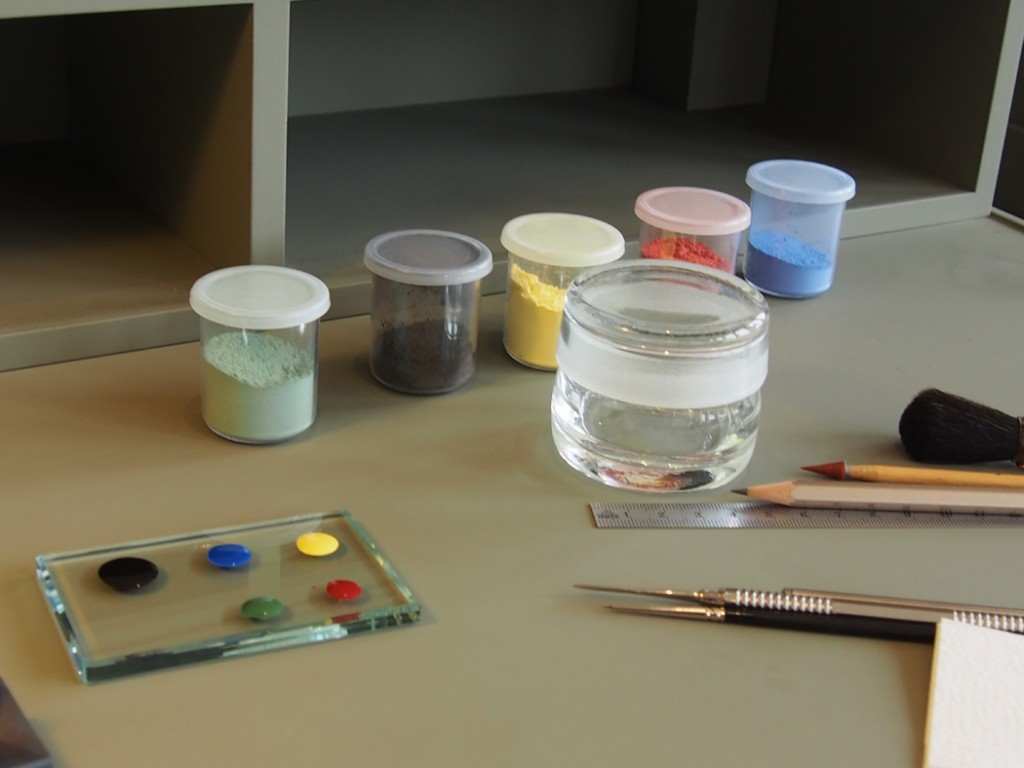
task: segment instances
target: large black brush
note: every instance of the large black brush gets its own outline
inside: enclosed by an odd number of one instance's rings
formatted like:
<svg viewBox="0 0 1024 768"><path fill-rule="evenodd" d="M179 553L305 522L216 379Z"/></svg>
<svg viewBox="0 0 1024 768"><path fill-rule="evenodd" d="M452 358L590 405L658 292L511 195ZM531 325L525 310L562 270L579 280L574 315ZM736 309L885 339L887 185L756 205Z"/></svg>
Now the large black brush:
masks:
<svg viewBox="0 0 1024 768"><path fill-rule="evenodd" d="M899 423L899 432L903 445L912 459L920 462L946 464L970 464L1003 461L1010 461L1024 469L1024 419L937 389L926 389L918 394L904 410Z"/></svg>

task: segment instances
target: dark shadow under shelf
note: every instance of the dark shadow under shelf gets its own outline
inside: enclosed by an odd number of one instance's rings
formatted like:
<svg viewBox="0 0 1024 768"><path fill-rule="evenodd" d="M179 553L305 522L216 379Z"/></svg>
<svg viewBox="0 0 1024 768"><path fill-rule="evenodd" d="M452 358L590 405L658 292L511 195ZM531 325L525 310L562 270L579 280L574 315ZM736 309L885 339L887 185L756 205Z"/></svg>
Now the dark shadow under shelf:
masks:
<svg viewBox="0 0 1024 768"><path fill-rule="evenodd" d="M0 333L6 334L117 320L135 315L158 313L187 307L188 291L196 278L213 268L197 251L63 143L6 146L0 149L0 231L0 263L4 277L0 284Z"/></svg>
<svg viewBox="0 0 1024 768"><path fill-rule="evenodd" d="M196 338L198 324L187 303L192 282L215 267L146 208L114 184L64 142L0 146L0 326L0 370L11 369L185 341Z"/></svg>

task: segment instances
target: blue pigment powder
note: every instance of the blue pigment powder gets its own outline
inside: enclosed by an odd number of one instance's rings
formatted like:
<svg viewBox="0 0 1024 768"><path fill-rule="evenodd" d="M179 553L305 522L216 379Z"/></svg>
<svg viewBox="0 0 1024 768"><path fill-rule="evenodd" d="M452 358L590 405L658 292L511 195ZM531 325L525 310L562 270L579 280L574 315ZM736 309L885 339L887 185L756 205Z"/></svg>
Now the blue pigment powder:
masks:
<svg viewBox="0 0 1024 768"><path fill-rule="evenodd" d="M750 234L744 269L744 277L762 292L782 297L801 298L816 295L828 289L832 282L834 262L828 255L812 248L801 240L790 235L764 230Z"/></svg>

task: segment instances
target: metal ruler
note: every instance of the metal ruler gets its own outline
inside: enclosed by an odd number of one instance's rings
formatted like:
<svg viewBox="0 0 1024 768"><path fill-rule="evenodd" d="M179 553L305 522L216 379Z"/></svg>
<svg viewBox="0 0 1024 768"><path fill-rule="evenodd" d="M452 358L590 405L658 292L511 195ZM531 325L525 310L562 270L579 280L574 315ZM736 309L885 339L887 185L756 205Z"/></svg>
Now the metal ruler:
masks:
<svg viewBox="0 0 1024 768"><path fill-rule="evenodd" d="M761 501L738 501L734 502L667 502L589 503L597 528L606 528L781 529L922 528L1003 528L1024 527L1024 516L986 513L858 510L789 507Z"/></svg>

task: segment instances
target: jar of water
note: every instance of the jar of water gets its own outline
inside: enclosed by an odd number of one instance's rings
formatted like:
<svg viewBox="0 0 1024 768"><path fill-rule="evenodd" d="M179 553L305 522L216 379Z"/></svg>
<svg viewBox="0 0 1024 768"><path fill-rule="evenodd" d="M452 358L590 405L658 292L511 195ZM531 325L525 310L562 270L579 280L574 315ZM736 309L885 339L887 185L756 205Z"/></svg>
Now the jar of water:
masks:
<svg viewBox="0 0 1024 768"><path fill-rule="evenodd" d="M572 467L611 486L654 492L673 492L724 485L746 466L754 450L760 413L760 392L767 375L769 311L764 297L746 282L717 269L675 262L628 260L584 271L569 285L556 354L558 368L552 399L552 432L558 452Z"/></svg>

